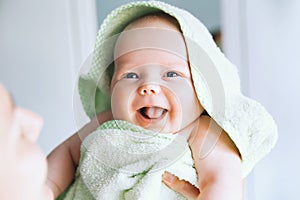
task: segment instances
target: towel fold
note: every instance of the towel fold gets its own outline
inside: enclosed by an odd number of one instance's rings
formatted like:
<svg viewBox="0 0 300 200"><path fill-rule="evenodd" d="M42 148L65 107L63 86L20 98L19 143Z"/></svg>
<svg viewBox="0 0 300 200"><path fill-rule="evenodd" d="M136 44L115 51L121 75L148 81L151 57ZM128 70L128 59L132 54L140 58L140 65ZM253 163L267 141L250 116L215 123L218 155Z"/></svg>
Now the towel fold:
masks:
<svg viewBox="0 0 300 200"><path fill-rule="evenodd" d="M176 174L179 178L184 179L197 186L197 176L194 168L194 164L188 144L185 138L182 134L163 134L147 130L124 121L114 120L103 124L83 141L81 148L81 158L79 166L77 170L75 182L71 185L64 199L69 200L81 199L88 200L92 199L103 200L117 200L121 199L130 200L142 200L168 199L173 200L185 199L184 197L165 186L162 180L162 174L166 171Z"/></svg>

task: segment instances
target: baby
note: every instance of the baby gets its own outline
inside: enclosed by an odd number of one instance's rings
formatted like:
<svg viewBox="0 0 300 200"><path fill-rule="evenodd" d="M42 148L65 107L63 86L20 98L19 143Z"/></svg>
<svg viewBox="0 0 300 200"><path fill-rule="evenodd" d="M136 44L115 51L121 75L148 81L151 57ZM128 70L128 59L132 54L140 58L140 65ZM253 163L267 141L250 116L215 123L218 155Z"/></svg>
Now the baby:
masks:
<svg viewBox="0 0 300 200"><path fill-rule="evenodd" d="M252 159L250 164L243 162L246 167L242 168L241 158L247 160L248 153L241 144L245 144L242 131L250 130L241 128L236 124L246 122L252 125L248 118L239 117L236 113L227 115L227 104L208 104L206 96L208 92L201 80L201 75L206 75L205 68L212 65L204 55L211 53L210 59L217 59L221 65L223 57L218 57L219 51L215 54L205 31L200 22L196 21L194 29L204 35L194 42L185 35L184 16L192 22L196 19L181 10L160 2L133 2L120 8L108 16L102 27L101 39L107 34L112 35L122 31L115 43L108 41L96 44L95 56L100 56L103 66L104 54L97 51L111 51L105 45L113 45L113 65L104 71L98 70L98 78L94 79L95 86L91 86L83 78L79 83L82 102L88 115L93 118L90 123L55 149L48 157L49 165L48 184L56 197L72 183L62 198L69 199L180 199L184 197L192 199L242 199L242 179L251 169L256 161L267 152L259 152L258 159ZM238 110L239 103L257 108L254 112L263 112L271 125L275 126L266 112L253 102L227 91L227 82L220 74L221 78L216 75L212 77L206 76L209 89L214 90L218 84L208 82L220 79L226 84L223 93L218 91L219 102L230 100L230 108ZM173 193L160 182L164 170L171 171L185 181L181 181L167 173L163 183L181 194ZM109 105L105 105L105 101L98 102L94 99L104 99L109 96ZM188 143L180 143L176 136L183 136ZM207 48L206 53L193 55L192 51L201 52L202 48ZM228 133L224 132L210 117L216 120ZM274 142L262 148L269 150L273 146ZM87 91L96 92L91 96L87 95ZM218 73L226 73L216 66ZM234 124L227 124L229 116ZM184 151L188 145L192 151ZM111 62L105 57L107 61L105 68ZM256 144L258 149L264 144ZM89 96L92 101L84 99ZM268 137L272 141L276 140L272 137ZM75 182L74 175L77 168ZM196 49L200 43L201 48ZM247 134L252 134L251 129ZM197 69L203 67L203 71ZM113 68L113 74L109 73ZM81 157L79 150L81 145ZM232 79L236 78L234 73Z"/></svg>

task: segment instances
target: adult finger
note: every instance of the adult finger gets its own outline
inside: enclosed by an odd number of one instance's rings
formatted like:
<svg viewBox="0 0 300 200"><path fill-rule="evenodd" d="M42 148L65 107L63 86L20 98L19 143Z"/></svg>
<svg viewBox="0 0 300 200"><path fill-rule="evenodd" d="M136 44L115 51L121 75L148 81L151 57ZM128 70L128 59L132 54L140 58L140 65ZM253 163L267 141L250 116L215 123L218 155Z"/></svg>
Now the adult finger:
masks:
<svg viewBox="0 0 300 200"><path fill-rule="evenodd" d="M187 181L183 180L181 180L176 176L166 171L163 175L162 177L163 182L171 189L179 193L185 197L192 200L197 199L200 193L199 189Z"/></svg>

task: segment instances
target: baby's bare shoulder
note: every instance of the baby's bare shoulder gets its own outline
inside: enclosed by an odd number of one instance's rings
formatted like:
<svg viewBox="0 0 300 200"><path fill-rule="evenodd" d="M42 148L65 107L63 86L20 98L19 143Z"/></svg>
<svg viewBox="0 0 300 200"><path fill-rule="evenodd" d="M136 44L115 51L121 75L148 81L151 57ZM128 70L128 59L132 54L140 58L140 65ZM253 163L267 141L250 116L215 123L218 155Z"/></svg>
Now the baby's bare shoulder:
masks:
<svg viewBox="0 0 300 200"><path fill-rule="evenodd" d="M197 170L198 174L198 179L199 187L203 189L207 183L213 183L220 186L226 188L229 183L233 183L239 187L241 179L241 161L239 156L239 152L235 145L226 132L212 119L208 115L200 117L197 125L194 129L189 140L189 144L191 148L196 170Z"/></svg>
<svg viewBox="0 0 300 200"><path fill-rule="evenodd" d="M236 146L229 136L211 117L207 116L201 116L198 121L196 126L192 132L188 141L192 151L201 152L203 152L199 154L208 154L208 152L222 153L228 153L232 154L239 155L239 152Z"/></svg>

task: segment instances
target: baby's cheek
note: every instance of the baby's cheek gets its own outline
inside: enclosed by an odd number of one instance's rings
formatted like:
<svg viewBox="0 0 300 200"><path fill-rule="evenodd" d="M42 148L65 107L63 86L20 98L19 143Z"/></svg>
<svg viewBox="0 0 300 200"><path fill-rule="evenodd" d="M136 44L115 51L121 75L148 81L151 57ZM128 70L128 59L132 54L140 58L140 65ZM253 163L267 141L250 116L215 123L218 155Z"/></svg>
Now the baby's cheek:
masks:
<svg viewBox="0 0 300 200"><path fill-rule="evenodd" d="M129 85L125 85L120 83L121 84L116 84L116 85L111 92L111 105L113 117L114 119L118 119L127 120L127 119L129 115L129 109L131 104L132 98L132 89Z"/></svg>
<svg viewBox="0 0 300 200"><path fill-rule="evenodd" d="M172 101L178 105L174 105L174 107L177 107L178 112L180 112L182 116L182 125L185 126L194 121L199 116L202 111L202 108L199 102L192 86L189 82L185 81L182 81L178 87L174 87L173 93L174 93L176 97L176 101Z"/></svg>

